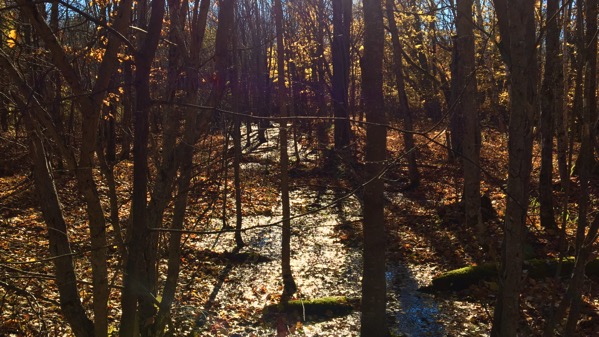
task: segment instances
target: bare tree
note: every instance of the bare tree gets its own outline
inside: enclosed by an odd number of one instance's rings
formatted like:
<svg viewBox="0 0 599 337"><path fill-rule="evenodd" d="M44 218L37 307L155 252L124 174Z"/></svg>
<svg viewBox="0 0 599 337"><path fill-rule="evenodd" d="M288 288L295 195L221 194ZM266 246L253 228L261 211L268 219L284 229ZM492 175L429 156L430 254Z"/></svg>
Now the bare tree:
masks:
<svg viewBox="0 0 599 337"><path fill-rule="evenodd" d="M66 145L66 140L51 120L47 120L43 115L35 116L38 122L43 123L48 136L54 141L68 169L75 173L77 187L85 203L90 232L93 297L93 311L94 317L93 330L84 331L81 325L75 327L77 332L84 336L92 334L99 337L108 335L108 282L106 221L93 174L94 156L103 102L113 74L118 66L117 54L122 44L122 34L128 25L131 1L124 1L119 4L108 39L92 90L88 93L85 89L85 79L73 66L67 53L57 36L46 20L46 16L34 2L26 0L18 0L19 9L22 16L30 22L33 30L51 56L51 63L60 73L65 83L74 95L78 110L81 114L81 142L77 149L78 153ZM8 67L15 71L12 78L24 89L27 85L6 55L2 58ZM31 153L36 155L37 170L44 170L49 165L41 165L43 151L33 138L32 145L37 148ZM35 180L39 190L44 190L53 199L59 199L44 181ZM57 250L68 251L68 239L62 238L52 243L61 246ZM66 305L77 312L77 305L69 295L61 299L70 302ZM54 218L47 226L61 226L64 220ZM39 172L35 175L41 180L51 176L50 172ZM62 216L50 207L44 210L52 213L47 216ZM74 291L73 289L68 290L65 283L62 294ZM83 315L77 314L83 321L78 324L86 325ZM31 89L23 92L23 95L31 93ZM70 283L68 287L76 287L75 283Z"/></svg>
<svg viewBox="0 0 599 337"><path fill-rule="evenodd" d="M405 87L404 73L402 56L404 52L403 47L399 38L399 32L395 18L395 6L393 0L386 0L385 4L393 48L393 63L396 83L399 99L398 115L403 119L405 132L403 133L403 137L406 151L408 152L407 156L408 162L408 173L410 181L410 187L414 187L418 186L420 178L416 160L417 152L412 132L413 128L413 120L412 113L410 109Z"/></svg>
<svg viewBox="0 0 599 337"><path fill-rule="evenodd" d="M368 123L366 133L366 181L364 189L363 220L363 233L364 239L363 258L364 262L362 284L362 301L361 336L376 337L387 337L389 333L387 326L385 311L386 307L385 253L386 241L384 215L384 183L381 177L386 157L386 117L384 113L383 80L382 65L384 50L384 37L383 14L381 2L376 0L365 0L363 4L364 16L364 53L362 65L362 82L364 106Z"/></svg>
<svg viewBox="0 0 599 337"><path fill-rule="evenodd" d="M464 193L463 198L465 210L465 225L476 229L479 242L483 246L485 242L486 231L482 220L480 190L480 133L479 119L477 103L477 94L475 70L475 53L473 25L473 0L457 0L457 6L456 25L457 35L455 39L455 78L453 82L456 102L454 114L459 114L463 123L460 148L461 152L464 181Z"/></svg>
<svg viewBox="0 0 599 337"><path fill-rule="evenodd" d="M560 55L559 1L560 0L548 0L547 5L545 66L542 87L542 97L540 101L541 111L541 122L540 126L541 138L541 166L539 180L539 191L540 215L541 225L545 228L557 228L555 220L553 202L553 185L552 181L553 173L553 141L555 126L554 120L558 120L562 116L563 101L563 86L562 59Z"/></svg>
<svg viewBox="0 0 599 337"><path fill-rule="evenodd" d="M287 122L284 118L281 122L279 134L280 150L280 187L281 191L283 224L282 233L282 267L283 293L281 299L281 303L286 303L296 291L297 289L292 273L290 262L291 248L290 250L291 227L289 197L288 166L288 149ZM278 104L281 116L287 117L287 90L285 82L285 49L283 35L283 9L281 0L275 0L273 9L274 11L276 31L277 55Z"/></svg>
<svg viewBox="0 0 599 337"><path fill-rule="evenodd" d="M334 130L335 150L341 153L345 152L345 158L348 153L348 148L351 136L348 105L349 61L350 43L350 30L352 15L352 0L332 0L333 10L333 26L332 51L333 79L332 77L332 99L335 119L334 126Z"/></svg>
<svg viewBox="0 0 599 337"><path fill-rule="evenodd" d="M529 184L532 156L532 129L533 111L536 105L537 72L534 2L529 0L494 0L501 39L500 50L509 71L509 79L511 87L510 98L510 121L509 126L508 161L507 203L504 221L504 235L498 297L495 309L491 335L504 337L517 335L519 311L519 300L522 276L523 248L529 193Z"/></svg>

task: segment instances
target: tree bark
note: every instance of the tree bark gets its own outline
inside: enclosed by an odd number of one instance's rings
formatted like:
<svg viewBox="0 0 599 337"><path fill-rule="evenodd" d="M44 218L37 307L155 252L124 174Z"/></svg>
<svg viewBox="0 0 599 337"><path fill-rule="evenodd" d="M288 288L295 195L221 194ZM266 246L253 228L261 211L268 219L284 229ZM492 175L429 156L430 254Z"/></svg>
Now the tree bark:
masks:
<svg viewBox="0 0 599 337"><path fill-rule="evenodd" d="M352 0L332 0L333 12L332 62L333 69L332 86L332 100L335 120L334 123L334 138L335 150L348 159L348 150L351 134L348 105L349 59L349 49L350 29L352 14Z"/></svg>
<svg viewBox="0 0 599 337"><path fill-rule="evenodd" d="M384 52L384 38L383 15L381 2L376 0L365 0L363 4L364 16L364 53L362 67L362 75L364 106L368 123L366 131L366 169L367 179L364 189L363 220L363 229L364 241L363 256L364 264L362 284L362 299L361 336L376 337L387 337L389 333L386 320L386 308L385 253L386 241L384 217L384 184L381 176L386 158L386 117L384 113L383 82L382 64Z"/></svg>
<svg viewBox="0 0 599 337"><path fill-rule="evenodd" d="M53 261L55 269L56 281L60 298L61 311L72 330L74 335L78 337L94 336L94 323L87 315L80 299L70 245L67 228L52 175L51 170L40 134L36 131L33 122L27 112L26 104L20 104L20 108L25 112L25 123L29 139L29 148L33 166L34 183L45 223L48 228L49 247L51 256L56 257Z"/></svg>
<svg viewBox="0 0 599 337"><path fill-rule="evenodd" d="M170 144L174 147L170 154L173 158L174 167L179 169L179 174L171 226L174 231L169 234L168 249L167 274L158 311L152 328L154 336L162 336L166 334L165 327L169 323L171 306L175 298L180 269L182 228L184 223L193 168L193 159L194 147L200 135L205 132L211 116L207 114L198 115L196 110L192 108L184 108L184 122L182 140L177 144ZM184 25L187 8L180 6L178 0L169 1L171 25L171 35L176 44L171 46L171 51L174 57L168 60L173 62L173 82L177 82L181 75L177 63L182 60L191 69L200 69L201 61L199 56L205 32L210 0L204 0L197 2L193 9L192 20L192 43L186 45L181 35ZM195 70L186 72L185 88L186 94L182 101L194 105L199 105L198 84L200 83L199 72ZM171 95L178 89L173 86ZM178 129L179 121L175 122L176 127L172 129ZM170 168L165 167L169 173Z"/></svg>
<svg viewBox="0 0 599 337"><path fill-rule="evenodd" d="M553 151L554 119L558 119L562 114L563 99L562 96L563 88L562 67L560 54L560 29L558 24L559 12L559 0L547 0L547 7L546 36L546 51L545 68L542 86L542 98L540 99L541 109L541 123L540 127L541 137L541 165L539 179L539 187L540 219L542 227L549 229L553 229L557 228L554 212L553 201L553 185L552 181L553 173Z"/></svg>
<svg viewBox="0 0 599 337"><path fill-rule="evenodd" d="M134 165L130 231L128 247L129 257L126 263L124 279L124 288L122 292L122 316L119 334L123 337L133 337L138 330L142 335L146 335L149 327L148 322L153 319L156 312L152 295L152 286L155 265L152 260L155 254L153 245L152 234L149 229L147 206L148 180L148 159L149 119L151 106L150 85L150 75L151 67L159 41L165 10L165 0L154 0L151 5L151 14L146 36L139 49L135 54L136 68L134 86L136 94L136 102L133 145L134 149L133 158Z"/></svg>
<svg viewBox="0 0 599 337"><path fill-rule="evenodd" d="M297 289L292 273L290 264L291 252L290 244L291 234L290 206L289 201L288 166L288 149L287 122L284 118L281 122L279 134L280 150L280 183L283 221L282 228L282 268L283 292L281 299L282 304L287 303ZM287 117L287 90L285 82L285 52L283 36L283 10L281 0L275 0L273 9L274 11L276 31L277 54L278 90L278 104L281 116Z"/></svg>
<svg viewBox="0 0 599 337"><path fill-rule="evenodd" d="M524 233L529 196L529 184L532 156L532 129L533 113L536 103L536 95L537 67L535 37L534 2L529 0L494 0L501 38L500 46L502 55L509 69L509 79L511 87L510 98L510 121L509 125L507 203L504 224L504 235L498 298L495 309L491 336L512 337L517 335L519 316L519 301L522 271Z"/></svg>
<svg viewBox="0 0 599 337"><path fill-rule="evenodd" d="M486 230L482 221L480 187L480 131L477 98L474 37L473 28L473 0L457 0L457 15L456 22L457 38L455 39L457 56L456 73L457 77L454 83L458 92L457 97L456 113L461 114L463 123L463 137L461 146L462 156L462 164L464 180L464 193L463 198L465 210L465 225L476 229L478 242L482 245L486 244Z"/></svg>

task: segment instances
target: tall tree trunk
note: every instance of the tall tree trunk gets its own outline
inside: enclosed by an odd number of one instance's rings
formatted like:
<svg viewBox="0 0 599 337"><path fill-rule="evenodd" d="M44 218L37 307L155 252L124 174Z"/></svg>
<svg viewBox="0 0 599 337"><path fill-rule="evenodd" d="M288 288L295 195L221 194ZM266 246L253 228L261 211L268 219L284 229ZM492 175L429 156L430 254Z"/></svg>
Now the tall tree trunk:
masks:
<svg viewBox="0 0 599 337"><path fill-rule="evenodd" d="M368 123L366 133L366 165L367 179L364 189L363 222L364 247L363 254L364 265L362 283L362 300L361 337L389 337L385 313L386 309L385 253L386 241L384 217L384 184L381 176L386 158L386 117L384 113L383 82L382 64L384 51L384 37L383 14L380 0L365 0L363 5L364 15L364 53L362 67L362 77L364 106Z"/></svg>
<svg viewBox="0 0 599 337"><path fill-rule="evenodd" d="M317 102L318 116L324 118L321 120L317 121L316 132L318 152L320 161L320 165L326 165L325 156L326 150L329 144L329 139L327 130L329 123L324 120L329 114L326 101L325 59L324 50L324 45L325 7L324 0L318 0L317 6L318 24L316 36L316 44L315 53L313 57L316 61L315 68L315 72L314 76L318 76L315 86L317 98L316 99Z"/></svg>
<svg viewBox="0 0 599 337"><path fill-rule="evenodd" d="M233 161L234 177L235 202L236 212L235 211L236 218L235 231L234 236L236 244L236 247L240 249L245 246L241 233L243 219L241 179L240 174L241 169L240 167L242 156L241 121L241 117L236 114L233 118L233 133L234 155ZM233 98L233 110L238 113L242 112L240 108L241 93L240 88L239 73L240 61L239 52L237 52L237 39L234 35L233 42L233 48L234 52L233 57L233 63L231 75L231 91ZM248 128L247 133L251 132Z"/></svg>
<svg viewBox="0 0 599 337"><path fill-rule="evenodd" d="M569 128L570 116L567 97L570 87L570 72L569 61L571 57L568 45L568 38L563 38L561 43L562 56L560 62L562 69L561 73L562 77L562 82L560 85L563 91L558 94L562 97L561 115L555 116L555 124L557 128L556 132L557 136L557 156L558 168L560 179L560 186L563 191L569 190L570 177L570 173L568 161ZM571 1L564 6L562 17L563 36L567 36L571 33L568 29L572 11L573 2ZM565 208L561 209L563 219L567 213Z"/></svg>
<svg viewBox="0 0 599 337"><path fill-rule="evenodd" d="M122 318L119 332L121 337L133 337L138 330L143 335L147 334L149 326L147 322L151 321L156 313L155 302L152 292L153 277L155 265L153 259L155 255L152 236L149 226L147 209L149 120L151 107L150 84L150 73L160 36L165 10L165 0L154 0L151 4L151 13L146 36L135 56L136 65L135 82L136 102L133 145L134 149L133 158L134 165L133 180L133 191L131 211L131 223L128 247L129 257L126 263L122 296Z"/></svg>
<svg viewBox="0 0 599 337"><path fill-rule="evenodd" d="M541 109L541 123L540 127L541 137L541 166L539 178L539 188L540 218L541 224L544 228L553 229L557 228L554 215L552 179L553 175L553 151L554 119L560 118L562 114L562 94L563 90L562 67L560 53L560 30L558 22L559 16L559 0L547 0L546 46L546 55L544 76L542 86L542 98L540 99Z"/></svg>
<svg viewBox="0 0 599 337"><path fill-rule="evenodd" d="M267 54L268 43L266 42L263 29L264 23L262 19L262 10L259 5L257 0L248 0L250 9L247 10L254 14L248 22L250 28L252 43L252 56L254 75L253 88L254 90L256 114L261 117L267 117L267 98L269 75L267 68L268 59ZM258 139L259 143L263 143L267 141L265 132L269 122L268 120L261 119L257 121L258 131Z"/></svg>
<svg viewBox="0 0 599 337"><path fill-rule="evenodd" d="M55 270L56 282L60 298L61 311L72 330L74 335L78 337L94 336L94 324L87 315L85 309L81 303L68 235L67 227L63 216L61 207L44 146L40 134L35 130L31 118L28 114L26 104L20 104L23 112L25 112L25 124L28 134L30 155L33 162L33 174L35 187L42 210L42 214L48 230L49 247L51 256L56 257L53 261Z"/></svg>
<svg viewBox="0 0 599 337"><path fill-rule="evenodd" d="M533 113L536 103L537 66L535 36L534 2L529 0L494 0L501 38L500 48L509 70L509 79L511 87L510 98L510 121L509 125L507 203L504 221L504 233L498 298L495 309L491 336L512 337L517 335L519 312L519 300L522 274L523 248L529 193L529 184L532 156L532 129Z"/></svg>
<svg viewBox="0 0 599 337"><path fill-rule="evenodd" d="M461 87L459 82L464 82L458 74L460 68L459 51L458 52L459 41L457 36L453 36L452 59L450 68L452 75L450 82L450 100L448 106L448 110L450 114L450 121L449 128L450 132L449 143L451 148L449 150L449 159L452 161L462 157L463 151L462 147L464 142L464 115L459 106L460 100L465 89L463 85Z"/></svg>
<svg viewBox="0 0 599 337"><path fill-rule="evenodd" d="M396 83L399 99L399 105L398 114L403 119L405 132L403 134L404 143L407 154L408 164L408 174L410 181L410 187L414 188L419 185L420 176L417 165L416 159L417 153L412 132L413 126L412 113L410 109L405 87L402 59L403 47L399 39L399 31L395 19L394 0L385 0L387 17L389 24L389 30L391 34L393 49L393 63Z"/></svg>
<svg viewBox="0 0 599 337"><path fill-rule="evenodd" d="M596 130L597 114L596 82L597 78L597 26L598 0L587 0L585 9L586 25L584 45L585 65L585 77L581 143L579 158L581 166L579 171L580 191L578 222L576 237L576 265L580 267L574 270L568 289L572 288L572 296L570 309L565 327L564 334L570 336L574 335L577 324L582 302L582 294L585 268L593 251L593 247L599 228L599 217L596 217L589 229L587 218L590 204L589 189L589 184L591 173L595 169L596 161L594 157L594 146Z"/></svg>
<svg viewBox="0 0 599 337"><path fill-rule="evenodd" d="M281 302L285 304L290 299L297 289L292 273L290 263L291 247L290 249L291 229L288 177L288 139L287 120L283 119L280 126L279 140L280 144L280 186L281 192L283 220L282 229L282 278L284 287ZM287 117L287 90L285 82L285 52L283 36L283 10L281 0L275 0L273 9L274 11L276 31L277 55L278 90L277 94L278 98L278 105L280 110L281 116Z"/></svg>
<svg viewBox="0 0 599 337"><path fill-rule="evenodd" d="M199 137L206 129L211 118L210 114L204 114L198 115L196 110L192 108L185 108L184 113L185 120L182 139L176 146L171 154L174 158L175 166L179 168L179 174L171 226L171 231L168 243L168 257L166 278L158 311L152 328L155 336L162 336L166 334L165 328L170 319L171 306L175 298L180 269L182 228L184 223L193 168L193 158L194 147ZM181 58L190 69L200 69L201 65L199 56L204 37L210 4L210 0L203 0L196 2L192 10L191 43L186 45L179 34L183 28L188 9L184 6L179 6L178 0L169 1L168 5L171 10L171 35L176 44L171 46L174 57L168 61L174 62L173 67L177 69L176 65ZM198 85L200 80L198 71L186 72L185 90L187 95L182 99L186 104L199 105ZM178 72L172 75L178 77L182 74ZM176 87L171 88L174 94ZM177 121L174 125L179 125Z"/></svg>
<svg viewBox="0 0 599 337"><path fill-rule="evenodd" d="M462 164L464 180L464 193L463 198L465 209L465 220L466 226L476 229L479 243L485 245L486 230L482 221L480 189L480 131L478 110L475 65L475 51L473 27L473 17L472 12L473 0L457 0L457 15L456 22L457 38L455 39L457 55L456 73L457 77L455 83L459 92L457 96L456 113L461 113L463 124L463 137L461 146L462 154Z"/></svg>
<svg viewBox="0 0 599 337"><path fill-rule="evenodd" d="M348 105L349 60L349 47L352 1L350 0L332 0L333 10L333 27L332 52L333 77L332 80L332 99L335 119L334 124L334 132L335 150L343 155L343 157L349 158L348 153L351 134Z"/></svg>

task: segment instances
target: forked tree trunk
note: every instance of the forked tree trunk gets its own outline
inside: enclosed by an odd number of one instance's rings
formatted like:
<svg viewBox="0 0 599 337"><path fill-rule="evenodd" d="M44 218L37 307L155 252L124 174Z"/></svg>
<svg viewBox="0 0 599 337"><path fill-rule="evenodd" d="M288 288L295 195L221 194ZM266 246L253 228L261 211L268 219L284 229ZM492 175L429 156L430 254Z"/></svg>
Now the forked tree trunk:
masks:
<svg viewBox="0 0 599 337"><path fill-rule="evenodd" d="M23 0L17 0L19 7L24 16L28 18L31 24L51 55L51 59L74 94L75 100L82 115L82 122L81 126L82 136L78 162L71 158L70 167L76 171L75 175L78 189L86 205L86 212L89 222L89 228L91 252L93 306L94 318L94 336L99 337L108 336L108 301L109 291L108 287L106 221L93 175L93 155L95 151L102 104L112 76L118 65L117 57L122 41L117 38L109 38L101 63L99 67L96 80L90 94L85 92L80 75L73 67L64 49L34 2ZM118 11L113 23L113 28L119 32L123 33L128 25L131 1L125 0L119 3Z"/></svg>
<svg viewBox="0 0 599 337"><path fill-rule="evenodd" d="M31 158L33 162L33 170L34 184L42 210L42 214L48 230L49 247L51 256L60 258L53 259L57 286L60 298L61 311L76 337L86 337L94 335L94 323L87 315L80 298L70 245L67 228L47 157L42 140L33 125L25 104L20 104L20 108L25 112L25 124L29 139L29 149Z"/></svg>
<svg viewBox="0 0 599 337"><path fill-rule="evenodd" d="M184 115L185 120L182 138L172 152L175 157L175 161L179 171L176 196L174 202L174 209L172 219L170 236L168 242L168 257L166 278L158 311L152 328L154 336L160 337L166 334L165 327L170 321L171 306L175 298L180 270L181 258L181 242L183 225L185 218L192 175L194 146L202 132L206 131L207 123L211 118L210 114L198 114L194 108L184 108ZM171 32L176 45L172 46L175 56L175 61L182 57L191 69L200 69L200 59L196 57L200 52L205 32L210 0L204 0L195 3L192 12L192 30L191 34L193 38L190 44L185 44L178 33L184 25L187 8L181 8L177 0L168 3L171 10ZM200 80L197 72L190 72L185 83L186 95L183 100L186 104L199 105L198 86ZM178 125L178 121L174 124Z"/></svg>
<svg viewBox="0 0 599 337"><path fill-rule="evenodd" d="M151 67L159 41L165 10L165 0L154 0L151 5L151 14L146 36L135 56L136 66L135 81L136 103L134 128L133 179L133 190L128 248L129 256L125 267L124 286L122 293L122 316L119 334L123 337L133 337L138 330L143 335L147 335L150 327L147 323L156 313L156 304L152 295L154 280L155 256L153 234L149 227L147 207L148 179L148 157L149 121L151 105L150 86L150 75Z"/></svg>

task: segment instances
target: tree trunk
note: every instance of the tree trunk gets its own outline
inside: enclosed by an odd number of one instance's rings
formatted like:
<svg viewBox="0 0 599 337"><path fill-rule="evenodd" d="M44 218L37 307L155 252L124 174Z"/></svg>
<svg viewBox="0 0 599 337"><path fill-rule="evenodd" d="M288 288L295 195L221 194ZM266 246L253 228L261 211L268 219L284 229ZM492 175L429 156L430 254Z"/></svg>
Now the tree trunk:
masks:
<svg viewBox="0 0 599 337"><path fill-rule="evenodd" d="M318 116L324 119L317 121L316 131L316 135L318 147L318 153L321 167L322 166L326 165L325 154L326 150L329 145L328 128L329 122L324 120L329 114L326 101L325 59L324 50L325 5L323 0L318 0L318 24L316 36L316 42L315 55L312 57L316 60L315 69L315 76L318 76L315 86L317 98L316 99L317 102Z"/></svg>
<svg viewBox="0 0 599 337"><path fill-rule="evenodd" d="M237 115L233 117L233 134L234 156L233 161L234 179L236 218L235 231L234 236L237 248L240 249L245 246L241 233L243 219L242 215L243 211L242 206L242 195L240 171L241 170L240 166L242 157L241 121L241 117ZM239 75L239 68L240 64L239 59L239 54L237 51L237 40L235 36L233 40L234 60L231 75L231 90L233 98L233 110L238 113L240 113L240 103L241 97ZM251 132L248 128L247 133Z"/></svg>
<svg viewBox="0 0 599 337"><path fill-rule="evenodd" d="M117 54L121 45L121 40L117 38L110 38L107 43L98 72L96 80L90 94L85 92L80 75L73 67L64 49L38 9L33 2L25 0L17 0L21 11L27 17L52 57L52 61L61 73L65 81L72 91L82 115L82 122L81 126L82 136L76 173L77 187L85 202L89 225L91 249L91 258L93 293L94 333L96 337L103 337L108 335L108 288L106 222L93 175L93 155L95 151L102 103L106 94L113 73L117 67ZM113 28L117 31L122 33L128 25L131 2L126 0L119 4L118 12L115 18Z"/></svg>
<svg viewBox="0 0 599 337"><path fill-rule="evenodd" d="M350 0L332 0L333 10L333 24L332 53L333 76L332 81L332 100L335 120L334 123L334 138L335 150L340 153L342 157L349 158L348 150L351 134L348 105L349 60L349 47L352 1Z"/></svg>
<svg viewBox="0 0 599 337"><path fill-rule="evenodd" d="M572 336L577 325L582 300L581 296L583 290L584 270L590 256L594 252L593 247L599 227L599 217L596 217L589 230L587 218L590 204L589 189L590 177L596 163L594 156L595 131L597 118L596 114L597 104L596 92L597 70L597 0L587 0L585 9L586 25L584 45L585 65L585 77L581 143L579 157L580 167L579 171L580 191L578 222L576 236L577 264L568 288L572 295L570 308L564 332L565 335Z"/></svg>
<svg viewBox="0 0 599 337"><path fill-rule="evenodd" d="M61 311L72 330L74 335L78 337L94 336L94 324L87 315L80 298L70 245L67 228L64 218L49 164L42 140L32 124L31 118L28 114L26 105L22 103L20 107L25 114L25 124L28 134L30 155L33 162L33 174L35 187L42 210L42 214L48 230L49 247L51 256L60 258L53 259L55 270L56 282L60 298Z"/></svg>
<svg viewBox="0 0 599 337"><path fill-rule="evenodd" d="M386 158L386 118L384 114L383 81L382 64L384 52L384 38L383 15L380 1L372 0L365 0L363 5L364 15L364 53L362 67L362 75L364 106L368 123L366 133L366 168L367 178L364 189L363 222L364 247L363 256L364 264L362 284L362 301L361 336L366 337L385 337L389 336L386 319L386 309L385 252L386 241L384 217L384 184L381 176Z"/></svg>
<svg viewBox="0 0 599 337"><path fill-rule="evenodd" d="M173 149L170 153L174 158L174 166L179 168L178 182L171 225L172 230L168 242L168 254L166 278L158 311L152 328L154 336L162 336L166 334L165 327L169 323L171 307L175 297L179 277L181 258L181 238L188 200L188 196L192 178L194 145L202 133L206 131L206 126L211 118L210 114L204 114L198 115L196 110L192 108L185 108L184 113L185 121L181 140L176 146L172 143ZM200 52L205 32L210 0L204 0L197 2L193 8L191 34L193 38L191 44L186 44L178 33L183 29L187 8L180 6L178 0L169 1L171 28L171 35L176 44L171 46L173 57L168 61L173 62L172 68L176 70L181 57L190 69L200 69L201 61L197 56ZM185 90L187 95L182 99L186 104L199 105L198 86L200 79L197 70L186 73ZM174 83L181 75L178 70L172 74ZM178 129L179 124L178 120L170 124L177 126L171 129ZM171 89L171 95L177 90L175 85ZM171 169L163 165L169 173Z"/></svg>
<svg viewBox="0 0 599 337"><path fill-rule="evenodd" d="M291 229L288 177L288 151L287 122L285 119L281 121L279 137L280 147L280 182L283 218L282 233L282 278L284 287L281 301L284 305L290 299L297 289L292 273L290 263L291 247L290 249ZM278 104L281 116L287 117L287 90L285 82L285 60L283 34L283 10L281 0L275 0L273 9L275 18L277 51L278 93Z"/></svg>
<svg viewBox="0 0 599 337"><path fill-rule="evenodd" d="M456 113L461 114L463 123L463 137L461 146L462 154L462 164L464 180L464 193L463 198L465 209L465 225L476 229L479 244L485 245L486 230L482 221L480 187L480 131L477 99L474 35L473 30L472 0L457 0L457 15L456 22L457 38L455 39L457 56L456 73L457 77L455 82L458 93L457 98Z"/></svg>
<svg viewBox="0 0 599 337"><path fill-rule="evenodd" d="M509 70L509 79L511 87L510 98L510 120L509 124L507 202L504 224L504 238L503 242L499 293L494 315L493 325L491 333L493 337L512 337L517 335L519 312L519 301L522 273L524 233L529 196L529 184L532 156L532 129L533 112L536 102L536 87L537 67L535 37L534 2L529 0L494 0L501 38L500 48Z"/></svg>
<svg viewBox="0 0 599 337"><path fill-rule="evenodd" d="M395 19L394 3L393 0L386 0L386 10L393 47L393 62L397 89L398 91L399 105L398 114L403 119L405 132L403 134L404 143L408 161L408 174L410 181L410 187L415 189L419 184L420 176L417 165L416 159L417 153L412 132L413 128L412 112L411 112L405 88L402 59L403 47L399 39L399 31Z"/></svg>
<svg viewBox="0 0 599 337"><path fill-rule="evenodd" d="M547 5L546 44L546 55L544 76L542 86L542 98L540 99L541 109L541 123L540 127L541 137L541 166L539 180L540 219L542 227L549 229L553 229L557 228L555 220L553 202L553 184L552 180L553 172L553 151L554 119L560 118L562 114L562 94L563 90L562 67L560 53L560 30L558 22L559 14L559 0L548 0Z"/></svg>
<svg viewBox="0 0 599 337"><path fill-rule="evenodd" d="M562 83L559 84L562 90L559 94L562 98L562 106L559 108L561 112L559 115L554 117L557 128L557 156L558 168L560 179L560 186L563 191L569 190L569 183L570 173L568 161L569 127L569 113L567 96L570 89L570 75L569 68L570 53L568 49L568 39L564 38L561 43L562 56L560 62L562 66L561 74L562 76ZM572 9L572 2L569 2L563 9L562 21L563 33L566 36L570 34L569 25ZM564 207L562 210L562 218L565 218L567 212Z"/></svg>
<svg viewBox="0 0 599 337"><path fill-rule="evenodd" d="M148 157L149 121L151 105L150 86L150 73L151 67L159 41L165 9L165 0L154 0L151 5L151 14L145 39L142 43L139 51L135 54L136 70L134 86L136 102L133 145L134 149L133 158L134 165L133 180L133 191L131 211L131 224L128 239L129 257L126 264L124 279L124 288L122 292L122 319L119 333L121 337L133 337L138 329L142 335L147 334L148 321L152 320L156 312L155 303L152 299L152 285L155 266L151 257L155 255L148 219L147 204L148 180Z"/></svg>

